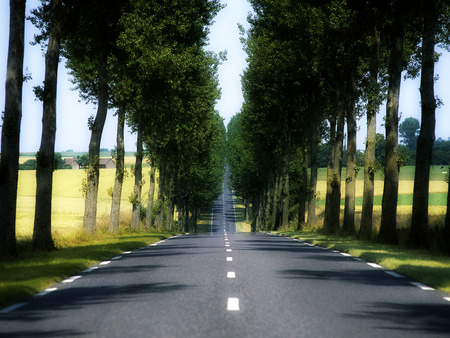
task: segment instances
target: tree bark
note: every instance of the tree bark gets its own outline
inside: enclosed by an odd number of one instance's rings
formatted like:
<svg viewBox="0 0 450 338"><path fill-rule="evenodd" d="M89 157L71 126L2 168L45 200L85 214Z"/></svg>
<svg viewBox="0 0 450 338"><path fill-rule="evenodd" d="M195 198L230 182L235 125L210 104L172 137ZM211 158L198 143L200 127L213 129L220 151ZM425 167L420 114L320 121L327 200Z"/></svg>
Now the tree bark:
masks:
<svg viewBox="0 0 450 338"><path fill-rule="evenodd" d="M55 248L51 233L52 193L52 189L54 165L54 151L56 131L56 121L57 79L60 49L61 27L61 14L62 4L60 0L53 0L51 3L51 19L49 39L45 61L45 72L43 104L42 132L40 148L37 157L36 186L35 214L33 236L33 248L40 250L53 250Z"/></svg>
<svg viewBox="0 0 450 338"><path fill-rule="evenodd" d="M356 113L354 97L354 74L351 72L349 83L349 87L347 95L347 107L346 111L347 115L347 128L348 140L346 173L345 196L345 204L343 228L344 232L352 234L355 232L355 201L356 179L356 148L357 144L356 139L357 126L356 117Z"/></svg>
<svg viewBox="0 0 450 338"><path fill-rule="evenodd" d="M0 256L17 256L15 229L16 217L19 152L20 125L22 116L22 96L23 74L24 43L25 13L25 0L10 0L10 23L6 81L5 86L5 108L3 118L1 150L0 165Z"/></svg>
<svg viewBox="0 0 450 338"><path fill-rule="evenodd" d="M308 207L308 212L307 225L310 226L315 225L317 220L316 215L316 196L318 171L317 156L317 142L315 132L311 139L310 146L310 170L309 189L308 203L307 201Z"/></svg>
<svg viewBox="0 0 450 338"><path fill-rule="evenodd" d="M102 135L107 114L108 104L108 92L107 65L108 53L106 44L102 49L99 55L98 70L98 107L96 117L91 129L91 137L89 145L89 163L87 175L85 207L83 228L88 233L94 234L96 231L97 205L99 177L99 167L100 145Z"/></svg>
<svg viewBox="0 0 450 338"><path fill-rule="evenodd" d="M386 243L397 243L396 221L398 197L399 174L398 153L398 124L399 98L401 81L404 29L402 9L398 3L395 10L396 14L394 20L394 26L391 37L389 71L389 77L388 96L386 108L386 119L385 126L386 130L385 153L385 166L384 170L385 174L384 186L382 204L382 215L379 236L379 240Z"/></svg>
<svg viewBox="0 0 450 338"><path fill-rule="evenodd" d="M422 49L422 62L421 85L420 89L421 95L422 110L421 119L421 128L417 143L416 161L414 185L413 199L412 218L410 233L411 244L417 247L426 247L428 235L428 206L430 169L433 146L435 138L435 118L436 102L434 94L434 55L435 39L438 15L438 0L429 0L424 3L424 25Z"/></svg>
<svg viewBox="0 0 450 338"><path fill-rule="evenodd" d="M135 180L133 192L133 198L132 215L131 228L136 230L140 230L140 220L141 202L142 180L142 171L143 151L143 147L142 122L139 117L137 129L136 153L136 157L134 170L134 174Z"/></svg>
<svg viewBox="0 0 450 338"><path fill-rule="evenodd" d="M286 149L285 159L284 178L284 185L282 193L282 227L286 229L289 225L289 181L290 159L290 146L291 138L290 131L288 131L288 139Z"/></svg>
<svg viewBox="0 0 450 338"><path fill-rule="evenodd" d="M115 180L112 197L112 202L110 218L109 231L112 232L119 232L120 216L120 209L122 192L124 176L124 158L125 154L124 143L124 135L125 113L125 109L122 105L118 109L117 139L116 156L116 165Z"/></svg>
<svg viewBox="0 0 450 338"><path fill-rule="evenodd" d="M324 226L325 231L329 233L334 233L338 232L340 225L340 212L341 182L342 150L345 119L345 111L341 88L336 88L336 116L332 118L330 138L330 150L327 168L327 191Z"/></svg>
<svg viewBox="0 0 450 338"><path fill-rule="evenodd" d="M280 191L282 187L282 177L281 173L278 173L276 179L275 178L275 183L273 191L273 203L272 214L271 229L275 231L278 227L278 222L279 216L278 218L279 210L279 201L281 193Z"/></svg>
<svg viewBox="0 0 450 338"><path fill-rule="evenodd" d="M156 172L154 164L152 160L150 174L150 179L148 197L147 208L146 221L145 226L147 230L150 230L153 220L153 207L154 203L155 183L155 178ZM182 219L181 214L180 214L179 218Z"/></svg>
<svg viewBox="0 0 450 338"><path fill-rule="evenodd" d="M305 222L306 216L305 218L306 210L306 203L308 192L308 149L306 146L302 146L302 161L300 171L301 169L300 177L301 187L298 198L299 202L298 213L298 219L297 230L301 230Z"/></svg>
<svg viewBox="0 0 450 338"><path fill-rule="evenodd" d="M163 227L164 215L164 210L165 188L165 176L166 168L164 163L162 159L160 162L159 175L159 185L158 198L157 202L159 207L159 213L156 217L155 223L155 227L158 229L162 229ZM189 223L189 208L187 208L187 218L188 222L186 223Z"/></svg>
<svg viewBox="0 0 450 338"><path fill-rule="evenodd" d="M447 203L447 208L445 220L444 233L444 241L447 253L448 254L450 255L450 178L448 184Z"/></svg>

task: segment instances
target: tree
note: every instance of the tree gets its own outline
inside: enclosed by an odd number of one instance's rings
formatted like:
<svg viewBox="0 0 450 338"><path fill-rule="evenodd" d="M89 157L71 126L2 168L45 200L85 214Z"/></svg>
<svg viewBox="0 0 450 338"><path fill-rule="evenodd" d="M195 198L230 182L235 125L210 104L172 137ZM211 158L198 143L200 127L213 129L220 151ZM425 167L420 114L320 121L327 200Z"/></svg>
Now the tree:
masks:
<svg viewBox="0 0 450 338"><path fill-rule="evenodd" d="M22 115L22 85L24 80L23 73L24 43L25 0L10 0L10 20L9 39L6 82L5 87L5 110L3 116L0 168L0 255L13 256L17 256L15 231L19 154L19 148L20 126Z"/></svg>
<svg viewBox="0 0 450 338"><path fill-rule="evenodd" d="M62 4L61 0L52 0L48 3L50 14L49 36L45 64L45 74L44 87L38 96L43 102L42 136L40 148L37 156L36 185L36 194L35 215L33 235L33 248L41 250L52 250L55 248L52 237L51 230L52 192L53 176L53 171L58 167L55 167L55 154L54 150L56 131L56 104L57 82L57 74L59 61L62 19Z"/></svg>
<svg viewBox="0 0 450 338"><path fill-rule="evenodd" d="M420 128L420 126L419 122L416 118L410 117L404 120L399 126L399 134L401 138L402 138L401 143L405 144L410 151L415 151L417 142L418 132Z"/></svg>
<svg viewBox="0 0 450 338"><path fill-rule="evenodd" d="M429 0L424 3L424 21L422 51L422 63L421 84L420 88L422 107L422 122L417 144L415 175L414 184L412 216L410 234L410 238L412 245L419 247L424 247L427 245L428 229L428 207L429 179L432 151L435 138L435 120L436 100L434 94L434 80L435 46L439 6L440 1L436 0Z"/></svg>

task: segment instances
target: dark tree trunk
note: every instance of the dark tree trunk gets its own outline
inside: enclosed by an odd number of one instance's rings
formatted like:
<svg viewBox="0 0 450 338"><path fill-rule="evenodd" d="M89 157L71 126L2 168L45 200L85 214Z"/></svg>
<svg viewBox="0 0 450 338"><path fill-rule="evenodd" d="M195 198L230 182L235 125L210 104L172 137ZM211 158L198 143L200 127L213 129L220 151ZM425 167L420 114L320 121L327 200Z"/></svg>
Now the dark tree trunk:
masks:
<svg viewBox="0 0 450 338"><path fill-rule="evenodd" d="M89 162L86 185L86 193L84 219L83 227L86 232L93 234L96 232L97 204L99 177L99 167L100 145L102 135L107 114L108 104L108 91L107 68L107 63L108 55L107 48L105 45L101 51L99 56L98 71L98 106L96 118L91 128L91 137L89 145Z"/></svg>
<svg viewBox="0 0 450 338"><path fill-rule="evenodd" d="M422 110L421 127L417 145L415 174L413 200L412 219L410 233L411 244L417 247L426 247L428 234L428 211L429 181L432 152L435 136L435 116L436 102L434 94L434 51L436 30L438 14L437 13L438 0L429 0L424 3L424 24L422 53L421 94Z"/></svg>
<svg viewBox="0 0 450 338"><path fill-rule="evenodd" d="M355 232L355 201L356 179L356 144L357 146L356 137L357 128L356 117L356 113L354 97L354 78L352 73L350 76L348 94L346 114L347 112L347 127L348 141L346 174L345 197L345 203L343 229L344 231L351 234Z"/></svg>
<svg viewBox="0 0 450 338"><path fill-rule="evenodd" d="M147 230L151 230L150 229L152 225L153 211L154 200L155 184L155 166L153 162L151 163L150 178L150 182L148 196L147 208L146 221L146 226L145 226ZM180 219L182 219L181 214L180 215Z"/></svg>
<svg viewBox="0 0 450 338"><path fill-rule="evenodd" d="M378 85L380 38L378 27L375 24L374 31L374 35L372 45L372 53L370 63L370 79L369 98L367 106L367 132L366 145L364 157L364 185L360 232L361 237L366 238L372 237L373 221L374 189L375 169L376 125L376 115L379 108L378 99L377 99L379 90Z"/></svg>
<svg viewBox="0 0 450 338"><path fill-rule="evenodd" d="M309 195L307 205L308 203L308 212L307 225L310 226L315 225L317 220L316 215L316 196L318 171L317 156L317 145L316 134L311 138L310 147L310 172L309 187L308 191Z"/></svg>
<svg viewBox="0 0 450 338"><path fill-rule="evenodd" d="M123 184L124 174L124 158L125 154L124 143L124 133L125 113L125 109L122 105L118 110L117 138L116 157L116 165L115 180L112 197L112 202L110 218L109 231L112 232L119 232L120 210L121 200Z"/></svg>
<svg viewBox="0 0 450 338"><path fill-rule="evenodd" d="M17 256L15 228L16 215L19 151L20 126L22 115L22 95L23 73L24 43L25 9L25 0L10 0L10 24L7 69L5 88L5 108L3 118L1 150L0 167L0 256Z"/></svg>
<svg viewBox="0 0 450 338"><path fill-rule="evenodd" d="M448 254L450 255L450 179L448 183L447 203L447 208L445 220L444 235L444 241L447 253Z"/></svg>
<svg viewBox="0 0 450 338"><path fill-rule="evenodd" d="M332 118L330 138L330 151L327 168L327 190L325 214L324 227L326 232L330 233L334 233L338 232L340 224L340 213L341 181L342 151L345 117L345 111L342 93L340 88L336 88L336 116Z"/></svg>
<svg viewBox="0 0 450 338"><path fill-rule="evenodd" d="M33 235L33 248L40 250L52 250L55 248L51 233L52 193L52 189L54 165L54 150L56 130L56 110L57 88L57 78L60 48L61 26L61 13L62 5L60 0L53 0L51 3L51 22L48 46L45 61L45 74L43 104L42 132L41 143L37 158L35 215Z"/></svg>
<svg viewBox="0 0 450 338"><path fill-rule="evenodd" d="M389 73L389 79L388 96L386 108L386 119L385 126L386 130L385 153L385 166L384 170L385 174L384 186L382 204L382 213L379 237L380 241L387 243L397 243L396 221L398 197L399 174L398 157L398 123L399 99L401 80L404 31L402 8L397 3L396 14L394 20L394 27L391 33Z"/></svg>
<svg viewBox="0 0 450 338"><path fill-rule="evenodd" d="M155 223L155 227L158 229L162 229L163 228L164 216L164 211L165 189L165 173L166 169L165 164L163 160L160 161L159 176L159 183L158 200L157 202L160 210L158 215L156 215ZM187 215L189 215L189 208L187 208ZM189 216L187 218L189 221Z"/></svg>
<svg viewBox="0 0 450 338"><path fill-rule="evenodd" d="M282 227L286 229L289 225L289 182L290 160L290 153L291 149L290 148L291 136L289 130L288 135L288 139L286 148L285 161L284 173L283 177L284 181L284 185L282 193Z"/></svg>
<svg viewBox="0 0 450 338"><path fill-rule="evenodd" d="M271 229L275 231L278 227L278 222L279 216L278 218L279 210L279 204L280 194L281 196L280 188L282 188L282 177L281 173L278 173L276 179L275 178L275 183L273 191L273 201L272 214Z"/></svg>
<svg viewBox="0 0 450 338"><path fill-rule="evenodd" d="M302 159L300 177L301 187L298 199L299 200L298 215L298 220L297 229L300 231L305 223L306 205L306 201L308 193L308 148L305 146L303 146L302 153Z"/></svg>
<svg viewBox="0 0 450 338"><path fill-rule="evenodd" d="M134 197L133 200L132 215L131 228L138 230L140 229L140 220L141 202L142 180L142 172L143 150L143 145L142 124L140 118L138 122L137 132L136 153L136 157L134 170L134 174L135 180L133 193Z"/></svg>

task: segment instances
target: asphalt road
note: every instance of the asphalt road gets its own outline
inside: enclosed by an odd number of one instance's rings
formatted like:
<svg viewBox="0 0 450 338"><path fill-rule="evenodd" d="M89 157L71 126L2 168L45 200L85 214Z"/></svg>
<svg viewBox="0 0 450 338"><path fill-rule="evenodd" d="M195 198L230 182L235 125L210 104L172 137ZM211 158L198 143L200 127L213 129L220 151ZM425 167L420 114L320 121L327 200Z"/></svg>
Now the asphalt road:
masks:
<svg viewBox="0 0 450 338"><path fill-rule="evenodd" d="M236 233L235 216L231 193L225 185L224 194L215 202L210 233L182 235L113 258L66 280L20 304L0 312L0 337L42 337L79 336L114 337L379 337L450 336L450 300L449 296L379 267L343 254L287 238L260 234L248 234Z"/></svg>

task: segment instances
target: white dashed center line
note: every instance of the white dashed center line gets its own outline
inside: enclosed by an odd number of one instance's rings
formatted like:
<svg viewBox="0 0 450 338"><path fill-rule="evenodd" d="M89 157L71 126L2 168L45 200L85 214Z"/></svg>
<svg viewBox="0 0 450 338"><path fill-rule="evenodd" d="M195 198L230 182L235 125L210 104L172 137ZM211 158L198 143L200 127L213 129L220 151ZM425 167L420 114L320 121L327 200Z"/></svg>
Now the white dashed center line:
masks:
<svg viewBox="0 0 450 338"><path fill-rule="evenodd" d="M227 272L227 278L235 278L236 277L235 272Z"/></svg>
<svg viewBox="0 0 450 338"><path fill-rule="evenodd" d="M226 252L232 252L232 249L226 249Z"/></svg>
<svg viewBox="0 0 450 338"><path fill-rule="evenodd" d="M226 257L226 261L229 262L233 261L233 257Z"/></svg>
<svg viewBox="0 0 450 338"><path fill-rule="evenodd" d="M227 306L227 310L230 311L239 311L239 300L238 298L234 298L230 297L231 298L228 298Z"/></svg>

